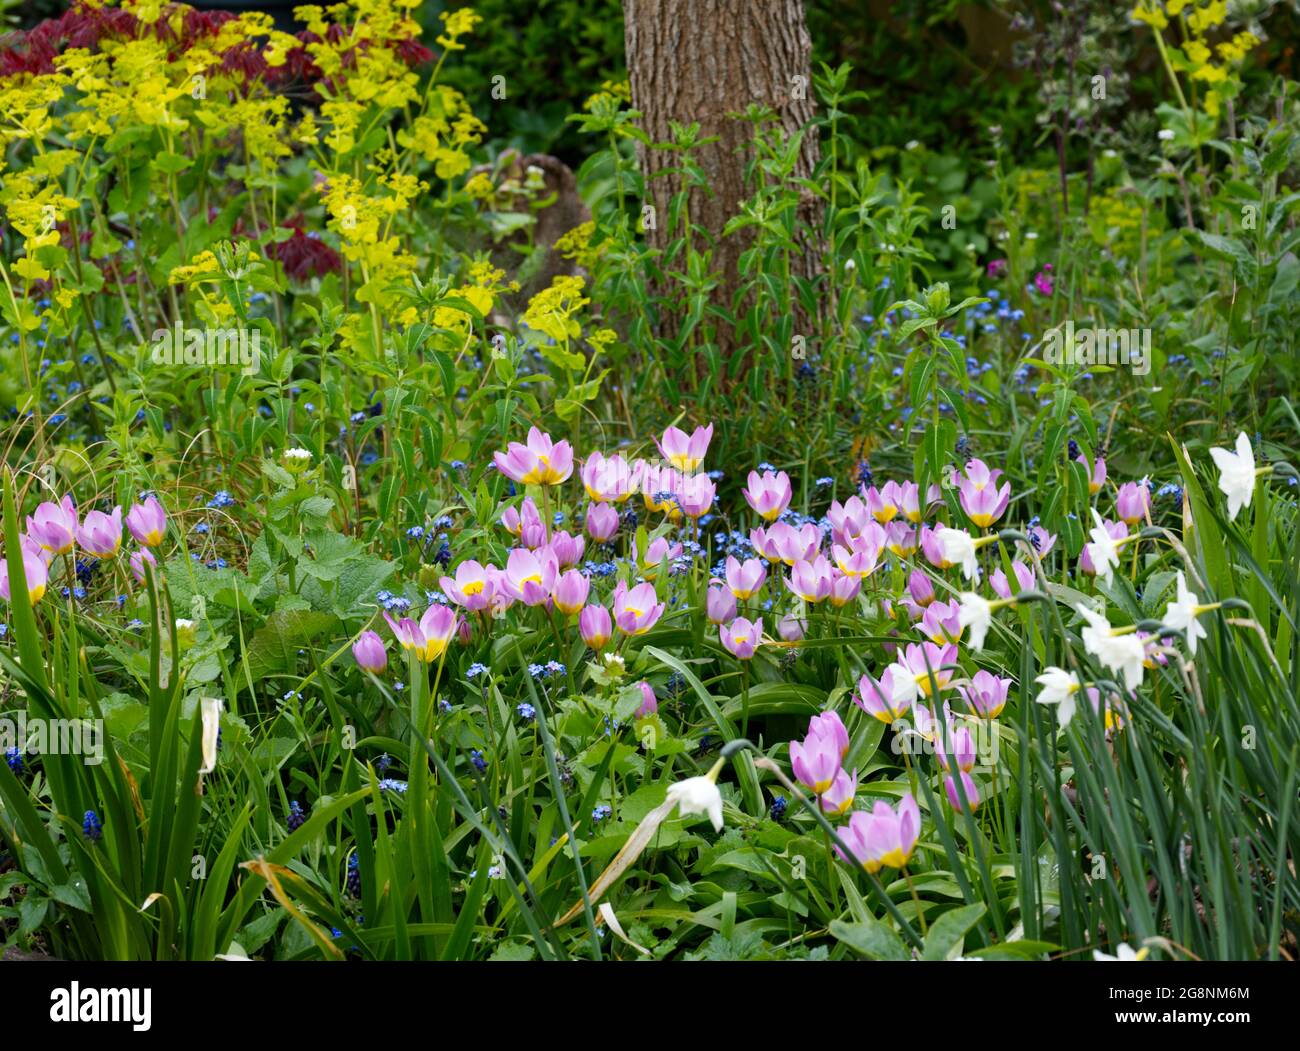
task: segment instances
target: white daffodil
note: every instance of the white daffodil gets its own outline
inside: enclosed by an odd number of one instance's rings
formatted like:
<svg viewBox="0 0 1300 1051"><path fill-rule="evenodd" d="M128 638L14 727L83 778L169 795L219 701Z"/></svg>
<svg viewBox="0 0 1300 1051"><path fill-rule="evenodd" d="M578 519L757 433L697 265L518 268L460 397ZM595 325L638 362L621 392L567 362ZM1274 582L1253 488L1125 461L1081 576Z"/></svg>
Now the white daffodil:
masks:
<svg viewBox="0 0 1300 1051"><path fill-rule="evenodd" d="M978 579L979 573L975 541L966 531L940 525L937 530L937 536L944 562L960 566L966 580Z"/></svg>
<svg viewBox="0 0 1300 1051"><path fill-rule="evenodd" d="M1230 522L1243 506L1250 506L1255 486L1256 469L1251 442L1243 430L1236 439L1235 452L1220 448L1211 448L1209 452L1219 471L1218 487L1227 497Z"/></svg>
<svg viewBox="0 0 1300 1051"><path fill-rule="evenodd" d="M1111 582L1114 570L1118 565L1118 542L1108 532L1098 511L1093 507L1092 514L1095 525L1090 532L1091 542L1087 546L1089 556L1098 576L1109 586Z"/></svg>
<svg viewBox="0 0 1300 1051"><path fill-rule="evenodd" d="M202 761L198 773L205 774L212 772L216 766L222 702L219 698L204 697L200 701L200 712L202 732Z"/></svg>
<svg viewBox="0 0 1300 1051"><path fill-rule="evenodd" d="M1093 610L1087 604L1081 603L1076 606L1076 611L1090 624L1080 633L1088 654L1095 655L1106 669L1122 674L1127 688L1134 689L1140 685L1144 674L1145 646L1134 632L1116 633L1104 615Z"/></svg>
<svg viewBox="0 0 1300 1051"><path fill-rule="evenodd" d="M1197 616L1200 611L1199 597L1187 589L1183 571L1179 570L1176 577L1177 593L1176 601L1169 603L1163 619L1167 626L1184 632L1190 652L1195 657L1198 639L1207 637L1206 629L1197 621Z"/></svg>
<svg viewBox="0 0 1300 1051"><path fill-rule="evenodd" d="M721 794L716 784L716 772L709 775L698 776L674 783L667 790L667 800L676 804L682 817L696 814L707 814L715 830L720 832L723 826L722 801Z"/></svg>
<svg viewBox="0 0 1300 1051"><path fill-rule="evenodd" d="M1034 680L1042 688L1036 698L1037 703L1058 705L1058 719L1062 727L1067 726L1072 718L1075 710L1075 695L1082 687L1076 674L1057 667L1050 667Z"/></svg>
<svg viewBox="0 0 1300 1051"><path fill-rule="evenodd" d="M965 592L960 595L958 615L960 625L968 630L968 642L971 648L977 652L982 650L987 633L991 625L993 607L991 603L975 593Z"/></svg>
<svg viewBox="0 0 1300 1051"><path fill-rule="evenodd" d="M1111 955L1095 949L1093 955L1095 961L1135 962L1144 960L1149 953L1149 949L1144 947L1138 951L1126 943L1122 943L1117 946L1116 955Z"/></svg>

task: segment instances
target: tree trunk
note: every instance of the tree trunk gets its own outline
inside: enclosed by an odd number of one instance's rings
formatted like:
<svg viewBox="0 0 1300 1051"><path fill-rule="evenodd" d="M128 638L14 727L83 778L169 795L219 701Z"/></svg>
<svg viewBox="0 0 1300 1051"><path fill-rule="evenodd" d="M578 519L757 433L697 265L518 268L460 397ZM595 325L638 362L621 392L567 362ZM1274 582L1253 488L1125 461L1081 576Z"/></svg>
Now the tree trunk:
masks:
<svg viewBox="0 0 1300 1051"><path fill-rule="evenodd" d="M712 301L729 311L740 281L737 262L752 240L747 230L722 238L722 230L747 196L744 173L753 126L739 117L752 103L768 106L779 116L785 135L792 135L815 116L810 60L811 44L801 0L624 0L625 44L633 107L643 113L642 126L653 142L671 141L670 123L701 125L701 138L718 137L718 142L696 148L691 154L708 178L708 192L693 190L688 201L691 220L716 238L712 268L722 276ZM647 195L658 216L655 228L646 232L651 247L664 248L673 234L667 226L668 202L682 187L679 176L652 177L679 162L675 153L637 147ZM812 243L791 260L792 276L813 277L822 267L820 244ZM804 137L795 176L810 179L820 155L815 130ZM806 192L801 196L800 219L819 241L822 218L820 199ZM733 332L721 326L718 338L725 356L736 350ZM807 319L795 329L812 334Z"/></svg>

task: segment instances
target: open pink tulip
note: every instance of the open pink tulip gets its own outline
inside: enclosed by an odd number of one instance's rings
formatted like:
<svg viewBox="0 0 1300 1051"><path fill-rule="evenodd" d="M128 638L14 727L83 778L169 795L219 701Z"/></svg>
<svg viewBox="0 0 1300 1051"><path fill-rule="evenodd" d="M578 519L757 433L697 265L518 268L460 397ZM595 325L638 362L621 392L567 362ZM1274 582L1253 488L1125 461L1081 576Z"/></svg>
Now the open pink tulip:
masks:
<svg viewBox="0 0 1300 1051"><path fill-rule="evenodd" d="M692 472L700 467L706 455L713 433L713 426L711 423L705 427L697 427L689 437L685 432L674 426L668 427L659 443L660 452L669 463L682 472Z"/></svg>
<svg viewBox="0 0 1300 1051"><path fill-rule="evenodd" d="M558 573L558 563L553 553L548 548L536 553L523 549L514 549L508 557L505 573L505 584L515 598L530 606L538 606L544 604L550 596Z"/></svg>
<svg viewBox="0 0 1300 1051"><path fill-rule="evenodd" d="M721 645L731 654L741 660L751 659L761 644L763 628L762 617L752 622L743 617L739 617L730 624L718 626Z"/></svg>
<svg viewBox="0 0 1300 1051"><path fill-rule="evenodd" d="M614 621L618 628L626 634L634 636L648 632L661 617L666 605L657 601L657 596L653 585L647 582L628 589L625 582L620 582L614 593Z"/></svg>
<svg viewBox="0 0 1300 1051"><path fill-rule="evenodd" d="M553 442L550 436L534 426L529 431L526 445L513 442L509 443L506 451L494 453L494 461L500 472L515 481L523 484L552 485L561 483L569 478L574 466L572 449L567 441Z"/></svg>
<svg viewBox="0 0 1300 1051"><path fill-rule="evenodd" d="M771 522L786 510L792 497L792 489L789 477L784 471L776 473L767 470L760 476L757 471L750 471L747 479L748 483L743 495L753 510L766 521Z"/></svg>
<svg viewBox="0 0 1300 1051"><path fill-rule="evenodd" d="M440 577L440 585L444 593L454 602L469 611L474 612L486 609L491 605L493 590L487 569L474 560L468 560L457 565L454 577L444 576Z"/></svg>
<svg viewBox="0 0 1300 1051"><path fill-rule="evenodd" d="M970 684L959 686L959 691L970 707L980 716L991 719L999 715L1005 706L1008 690L1012 683L1012 679L999 677L981 669L972 676Z"/></svg>
<svg viewBox="0 0 1300 1051"><path fill-rule="evenodd" d="M903 499L903 492L895 481L888 481L879 489L873 486L867 489L865 495L865 507L878 524L885 525L891 522L900 512Z"/></svg>
<svg viewBox="0 0 1300 1051"><path fill-rule="evenodd" d="M386 611L384 616L395 637L404 650L412 652L416 659L424 663L432 663L444 653L451 638L456 633L458 616L450 607L438 604L429 607L418 622L407 616L396 622Z"/></svg>
<svg viewBox="0 0 1300 1051"><path fill-rule="evenodd" d="M972 523L980 528L987 528L999 519L1009 504L1011 488L1009 483L1004 483L1000 489L996 488L998 477L1003 473L999 470L991 470L981 460L973 459L967 463L964 475L959 482L958 488L959 502Z"/></svg>
<svg viewBox="0 0 1300 1051"><path fill-rule="evenodd" d="M807 602L815 604L825 600L830 596L833 582L833 571L830 563L825 557L820 555L811 561L799 560L793 566L789 576L785 581L787 588Z"/></svg>
<svg viewBox="0 0 1300 1051"><path fill-rule="evenodd" d="M917 690L914 680L894 665L889 665L878 682L867 673L860 678L857 691L853 696L854 703L876 719L890 725L902 718L910 708L917 695Z"/></svg>
<svg viewBox="0 0 1300 1051"><path fill-rule="evenodd" d="M921 823L919 808L911 793L905 793L895 810L882 800L877 801L870 812L858 811L852 814L847 828L841 829L839 834L857 862L868 872L875 873L886 867L901 869L906 865L919 838Z"/></svg>

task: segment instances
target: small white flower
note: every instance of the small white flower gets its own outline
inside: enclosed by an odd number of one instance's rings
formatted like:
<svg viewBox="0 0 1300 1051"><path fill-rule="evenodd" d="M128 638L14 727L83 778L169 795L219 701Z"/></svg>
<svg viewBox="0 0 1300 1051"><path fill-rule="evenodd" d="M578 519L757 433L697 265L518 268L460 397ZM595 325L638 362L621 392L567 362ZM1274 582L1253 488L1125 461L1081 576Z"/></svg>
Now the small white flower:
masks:
<svg viewBox="0 0 1300 1051"><path fill-rule="evenodd" d="M1160 129L1157 134L1158 140L1161 141L1172 141L1176 135L1172 129Z"/></svg>
<svg viewBox="0 0 1300 1051"><path fill-rule="evenodd" d="M1059 704L1058 715L1060 724L1063 728L1068 725L1075 711L1075 695L1082 687L1076 674L1057 667L1050 667L1034 680L1042 688L1036 699L1037 704Z"/></svg>
<svg viewBox="0 0 1300 1051"><path fill-rule="evenodd" d="M1145 646L1135 633L1116 634L1105 616L1095 611L1085 604L1080 602L1075 609L1090 625L1080 633L1087 652L1097 657L1106 669L1121 673L1128 689L1134 689L1141 684L1144 672Z"/></svg>
<svg viewBox="0 0 1300 1051"><path fill-rule="evenodd" d="M680 814L684 817L695 814L707 814L715 830L720 832L723 826L722 800L721 794L714 780L708 776L697 776L674 783L667 789L667 799L676 803Z"/></svg>
<svg viewBox="0 0 1300 1051"><path fill-rule="evenodd" d="M1177 597L1175 601L1168 604L1163 620L1168 627L1184 632L1190 652L1195 657L1198 639L1207 637L1206 629L1196 620L1200 605L1199 598L1187 589L1183 570L1177 572Z"/></svg>
<svg viewBox="0 0 1300 1051"><path fill-rule="evenodd" d="M961 567L964 576L967 580L978 579L980 572L973 538L966 531L940 525L937 530L937 537L944 561Z"/></svg>
<svg viewBox="0 0 1300 1051"><path fill-rule="evenodd" d="M1100 961L1132 962L1142 960L1147 956L1148 949L1137 950L1125 943L1121 943L1117 948L1117 955L1107 954L1098 950L1094 950L1094 961Z"/></svg>
<svg viewBox="0 0 1300 1051"><path fill-rule="evenodd" d="M992 608L991 603L975 593L965 592L960 595L958 615L960 626L969 629L968 640L970 647L977 652L982 650L987 633L991 626Z"/></svg>
<svg viewBox="0 0 1300 1051"><path fill-rule="evenodd" d="M1241 507L1251 505L1254 490L1256 470L1252 446L1244 431L1238 435L1234 452L1220 448L1210 448L1210 454L1220 472L1218 486L1228 499L1229 521L1234 520Z"/></svg>
<svg viewBox="0 0 1300 1051"><path fill-rule="evenodd" d="M1093 507L1092 512L1095 525L1090 532L1091 542L1087 546L1088 554L1099 577L1109 586L1112 580L1114 570L1118 565L1118 543L1108 532L1099 513Z"/></svg>
<svg viewBox="0 0 1300 1051"><path fill-rule="evenodd" d="M312 454L309 450L300 447L296 447L285 450L283 454L285 459L306 462L312 460Z"/></svg>

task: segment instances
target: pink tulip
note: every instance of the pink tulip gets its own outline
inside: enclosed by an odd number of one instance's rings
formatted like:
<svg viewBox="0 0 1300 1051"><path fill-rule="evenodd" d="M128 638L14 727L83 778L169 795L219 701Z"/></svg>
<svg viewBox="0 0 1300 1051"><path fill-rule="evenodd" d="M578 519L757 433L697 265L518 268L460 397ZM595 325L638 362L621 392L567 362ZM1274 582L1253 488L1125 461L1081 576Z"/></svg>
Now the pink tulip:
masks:
<svg viewBox="0 0 1300 1051"><path fill-rule="evenodd" d="M810 718L807 737L818 736L831 738L837 747L841 760L845 757L849 750L851 741L846 727L841 719L835 711L828 710Z"/></svg>
<svg viewBox="0 0 1300 1051"><path fill-rule="evenodd" d="M829 790L834 783L836 775L841 769L842 755L837 741L833 738L810 733L803 742L793 741L789 745L792 768L795 778L818 796Z"/></svg>
<svg viewBox="0 0 1300 1051"><path fill-rule="evenodd" d="M1088 482L1090 495L1094 495L1100 491L1104 485L1107 477L1107 470L1104 458L1098 458L1093 465ZM1075 460L1088 470L1088 459L1081 453Z"/></svg>
<svg viewBox="0 0 1300 1051"><path fill-rule="evenodd" d="M850 773L841 769L836 774L830 787L819 796L819 803L824 814L832 816L841 816L852 808L857 788L857 770Z"/></svg>
<svg viewBox="0 0 1300 1051"><path fill-rule="evenodd" d="M668 427L658 445L661 453L668 462L682 472L691 472L697 470L702 464L713 435L713 426L711 423L705 427L697 427L689 437L675 426Z"/></svg>
<svg viewBox="0 0 1300 1051"><path fill-rule="evenodd" d="M677 503L683 515L691 519L697 519L708 513L716 496L716 485L706 474L694 474L683 479L677 493Z"/></svg>
<svg viewBox="0 0 1300 1051"><path fill-rule="evenodd" d="M457 565L454 577L444 576L440 577L440 586L444 593L454 602L469 611L474 612L488 608L492 601L493 589L487 569L474 560L468 560Z"/></svg>
<svg viewBox="0 0 1300 1051"><path fill-rule="evenodd" d="M866 673L860 678L857 691L853 696L854 703L874 718L889 725L902 718L910 708L917 692L914 680L894 665L889 665L878 682Z"/></svg>
<svg viewBox="0 0 1300 1051"><path fill-rule="evenodd" d="M790 591L810 603L818 603L828 598L831 592L833 580L831 563L824 557L819 555L812 561L801 560L794 563L789 576L784 582Z"/></svg>
<svg viewBox="0 0 1300 1051"><path fill-rule="evenodd" d="M1033 569L1019 559L1011 563L1017 586L1013 589L1005 573L1000 567L991 574L989 579L991 587L998 596L1003 599L1010 599L1014 593L1031 589L1035 584Z"/></svg>
<svg viewBox="0 0 1300 1051"><path fill-rule="evenodd" d="M756 552L767 561L773 563L781 561L781 556L773 530L766 530L760 526L751 530L750 535L750 541ZM778 527L785 523L777 523Z"/></svg>
<svg viewBox="0 0 1300 1051"><path fill-rule="evenodd" d="M1025 533L1034 549L1040 558L1044 558L1053 547L1057 539L1057 535L1049 532L1038 525L1032 524L1025 529Z"/></svg>
<svg viewBox="0 0 1300 1051"><path fill-rule="evenodd" d="M734 595L728 588L711 586L707 589L706 598L706 617L709 622L716 625L729 622L737 616L737 603Z"/></svg>
<svg viewBox="0 0 1300 1051"><path fill-rule="evenodd" d="M916 529L904 521L892 521L886 527L886 547L894 554L900 557L910 557L918 548L918 534Z"/></svg>
<svg viewBox="0 0 1300 1051"><path fill-rule="evenodd" d="M973 738L968 728L964 726L958 727L950 720L947 730L948 743L951 747L951 753L945 744L943 732L936 733L934 741L936 759L941 769L947 773L950 769L950 763L955 762L959 770L966 773L973 769L976 758L976 750Z"/></svg>
<svg viewBox="0 0 1300 1051"><path fill-rule="evenodd" d="M1150 491L1144 483L1127 482L1122 485L1117 493L1116 510L1118 517L1130 527L1134 527L1148 518L1150 513Z"/></svg>
<svg viewBox="0 0 1300 1051"><path fill-rule="evenodd" d="M856 599L861 589L861 577L837 573L833 579L829 600L832 606L838 609L847 605Z"/></svg>
<svg viewBox="0 0 1300 1051"><path fill-rule="evenodd" d="M606 458L601 452L593 452L583 464L580 477L589 497L592 501L615 504L625 502L636 490L638 483L638 474L619 453Z"/></svg>
<svg viewBox="0 0 1300 1051"><path fill-rule="evenodd" d="M150 495L143 504L134 505L126 516L126 526L137 543L145 547L152 547L161 544L165 533L167 518L165 511L155 496Z"/></svg>
<svg viewBox="0 0 1300 1051"><path fill-rule="evenodd" d="M870 510L855 494L842 505L833 500L827 512L827 518L831 525L833 543L848 547L852 539L860 535L872 520Z"/></svg>
<svg viewBox="0 0 1300 1051"><path fill-rule="evenodd" d="M438 659L445 651L450 640L457 628L458 616L450 607L439 604L435 604L429 607L418 622L407 616L396 622L385 612L384 617L398 642L406 650L413 653L416 659L424 663L430 663Z"/></svg>
<svg viewBox="0 0 1300 1051"><path fill-rule="evenodd" d="M530 549L542 546L546 541L545 528L535 503L530 497L525 497L519 508L508 507L502 512L501 525L512 535L521 540L526 527L530 533L530 539L536 540L536 531L539 527L543 534L541 540L535 543L524 543Z"/></svg>
<svg viewBox="0 0 1300 1051"><path fill-rule="evenodd" d="M532 607L544 604L551 594L558 572L558 563L553 552L546 548L538 553L518 548L511 551L507 561L504 583L513 597Z"/></svg>
<svg viewBox="0 0 1300 1051"><path fill-rule="evenodd" d="M493 459L499 471L512 480L523 484L552 485L561 483L569 478L573 469L573 452L567 440L554 443L549 435L542 432L535 426L530 428L526 445L513 442L509 444L506 452L496 452Z"/></svg>
<svg viewBox="0 0 1300 1051"><path fill-rule="evenodd" d="M579 614L579 630L585 644L590 648L598 652L609 642L613 630L610 614L602 605L588 605Z"/></svg>
<svg viewBox="0 0 1300 1051"><path fill-rule="evenodd" d="M486 582L486 590L490 593L489 610L493 616L500 616L513 605L516 598L509 585L509 579L506 572L490 564L484 567Z"/></svg>
<svg viewBox="0 0 1300 1051"><path fill-rule="evenodd" d="M775 473L766 470L760 477L757 471L750 471L747 479L748 483L743 495L750 506L760 517L769 522L773 521L787 509L792 497L792 489L789 477L784 471Z"/></svg>
<svg viewBox="0 0 1300 1051"><path fill-rule="evenodd" d="M628 589L625 582L620 581L614 592L614 622L625 634L635 636L648 632L661 617L666 606L659 602L653 585L647 582Z"/></svg>
<svg viewBox="0 0 1300 1051"><path fill-rule="evenodd" d="M999 490L995 485L1002 472L998 470L991 471L981 460L973 459L967 463L964 475L959 482L958 489L959 501L964 511L973 524L980 528L988 528L1001 517L1009 504L1011 488L1009 483L1004 483Z"/></svg>
<svg viewBox="0 0 1300 1051"><path fill-rule="evenodd" d="M860 578L868 577L878 568L880 555L884 547L886 537L885 530L874 522L869 524L869 531L862 534L852 540L851 546L833 545L832 552L836 565L843 574Z"/></svg>
<svg viewBox="0 0 1300 1051"><path fill-rule="evenodd" d="M908 579L908 589L914 603L919 607L924 608L934 601L935 593L930 578L919 568L912 571Z"/></svg>
<svg viewBox="0 0 1300 1051"><path fill-rule="evenodd" d="M779 637L786 642L799 642L805 637L807 623L792 613L782 617L778 623L777 630Z"/></svg>
<svg viewBox="0 0 1300 1051"><path fill-rule="evenodd" d="M919 626L921 631L934 643L942 644L959 640L963 630L959 618L959 604L955 599L947 602L936 601L924 610Z"/></svg>
<svg viewBox="0 0 1300 1051"><path fill-rule="evenodd" d="M577 612L583 608L590 590L590 580L576 569L570 569L561 575L555 583L553 591L553 601L556 608L566 615Z"/></svg>
<svg viewBox="0 0 1300 1051"><path fill-rule="evenodd" d="M150 549L144 548L132 553L129 560L129 565L133 576L139 584L143 585L146 581L145 563L157 568L157 560Z"/></svg>
<svg viewBox="0 0 1300 1051"><path fill-rule="evenodd" d="M996 718L1004 708L1009 688L1012 683L1011 679L998 677L985 670L979 670L971 678L970 684L959 687L959 691L970 707L981 716L988 719Z"/></svg>
<svg viewBox="0 0 1300 1051"><path fill-rule="evenodd" d="M885 525L893 521L900 511L904 495L902 490L896 482L888 481L879 489L873 486L867 489L865 495L865 507L878 524Z"/></svg>
<svg viewBox="0 0 1300 1051"><path fill-rule="evenodd" d="M571 535L566 531L561 530L555 533L549 542L549 546L555 557L560 568L564 569L574 566L581 561L585 548L585 539L581 534Z"/></svg>
<svg viewBox="0 0 1300 1051"><path fill-rule="evenodd" d="M70 495L65 495L60 503L44 502L37 507L35 514L27 519L28 535L43 549L53 554L65 554L74 546L79 525L77 511Z"/></svg>
<svg viewBox="0 0 1300 1051"><path fill-rule="evenodd" d="M44 560L30 541L20 545L22 569L29 601L33 606L42 598L48 586L48 570ZM0 557L0 596L7 602L11 601L8 559L6 555Z"/></svg>
<svg viewBox="0 0 1300 1051"><path fill-rule="evenodd" d="M777 522L768 529L768 539L775 547L782 562L791 567L800 560L813 560L820 548L822 537L820 530L814 525L809 523L797 529L784 522Z"/></svg>
<svg viewBox="0 0 1300 1051"><path fill-rule="evenodd" d="M839 831L839 835L855 860L868 872L875 873L886 867L901 869L906 865L919 838L921 822L919 809L911 793L905 793L895 810L882 800L877 800L870 812L856 811L850 817L848 826ZM837 853L843 853L836 847Z"/></svg>
<svg viewBox="0 0 1300 1051"><path fill-rule="evenodd" d="M658 703L654 691L648 682L642 681L637 684L643 699L633 718L640 719L656 714L658 710Z"/></svg>
<svg viewBox="0 0 1300 1051"><path fill-rule="evenodd" d="M936 568L941 569L951 568L952 563L946 560L939 539L937 529L933 530L927 525L922 525L920 532L920 550L930 564Z"/></svg>
<svg viewBox="0 0 1300 1051"><path fill-rule="evenodd" d="M598 543L605 543L612 539L617 532L620 524L620 516L614 507L607 503L594 503L588 506L586 517L586 530L592 540Z"/></svg>
<svg viewBox="0 0 1300 1051"><path fill-rule="evenodd" d="M978 807L980 800L977 785L969 773L963 770L959 773L966 800L967 808L972 812ZM962 808L955 781L952 775L944 777L944 785L948 800L953 809L958 810Z"/></svg>
<svg viewBox="0 0 1300 1051"><path fill-rule="evenodd" d="M906 646L902 659L898 662L913 678L922 695L929 697L936 684L939 691L947 689L953 677L958 655L958 647L954 644L942 646L932 642L925 642L920 644L913 643Z"/></svg>
<svg viewBox="0 0 1300 1051"><path fill-rule="evenodd" d="M759 559L749 559L742 563L733 556L728 555L726 562L725 572L727 584L733 596L739 600L748 600L760 591L766 579L767 571Z"/></svg>
<svg viewBox="0 0 1300 1051"><path fill-rule="evenodd" d="M367 630L362 633L353 645L352 650L355 660L361 668L374 674L381 674L387 666L387 655L385 645L381 637L375 631Z"/></svg>
<svg viewBox="0 0 1300 1051"><path fill-rule="evenodd" d="M77 544L85 551L99 558L108 558L114 556L120 548L122 537L122 509L118 505L110 516L98 511L91 511L86 514L77 532Z"/></svg>
<svg viewBox="0 0 1300 1051"><path fill-rule="evenodd" d="M635 540L632 545L632 555L643 575L648 579L652 578L662 562L666 561L670 562L682 556L683 550L681 543L671 541L666 537L657 537L649 543L643 559L639 558Z"/></svg>
<svg viewBox="0 0 1300 1051"><path fill-rule="evenodd" d="M762 617L752 622L743 617L739 617L730 624L718 626L721 645L731 654L741 660L751 659L761 644L763 628Z"/></svg>

